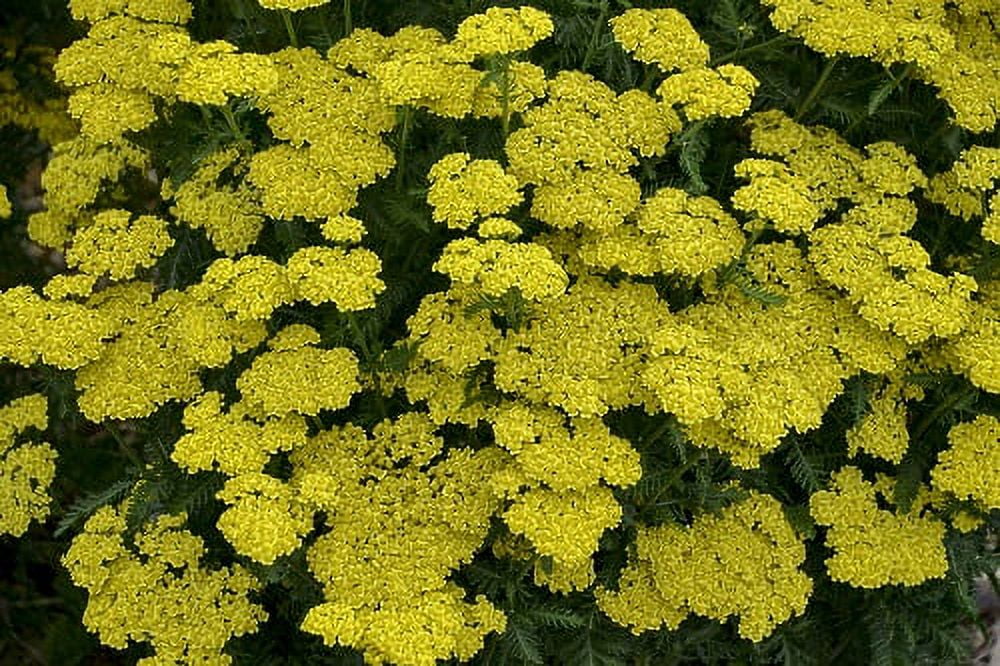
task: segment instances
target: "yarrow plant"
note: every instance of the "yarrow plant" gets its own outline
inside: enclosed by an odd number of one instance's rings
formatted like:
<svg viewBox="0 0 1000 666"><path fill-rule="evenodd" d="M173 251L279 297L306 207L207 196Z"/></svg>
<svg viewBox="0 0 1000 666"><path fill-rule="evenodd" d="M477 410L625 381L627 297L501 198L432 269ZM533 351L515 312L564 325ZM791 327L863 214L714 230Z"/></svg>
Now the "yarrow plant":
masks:
<svg viewBox="0 0 1000 666"><path fill-rule="evenodd" d="M0 652L77 664L90 657L140 664L827 664L959 663L966 655L976 576L997 584L996 530L1000 527L1000 10L987 2L786 0L632 3L547 1L471 11L466 2L47 0L41 5L64 24L59 36L12 28L0 35L0 142L16 159L0 168L4 264L0 269L0 547L17 562L0 576L0 589L25 616L5 619ZM42 24L25 8L17 26Z"/></svg>

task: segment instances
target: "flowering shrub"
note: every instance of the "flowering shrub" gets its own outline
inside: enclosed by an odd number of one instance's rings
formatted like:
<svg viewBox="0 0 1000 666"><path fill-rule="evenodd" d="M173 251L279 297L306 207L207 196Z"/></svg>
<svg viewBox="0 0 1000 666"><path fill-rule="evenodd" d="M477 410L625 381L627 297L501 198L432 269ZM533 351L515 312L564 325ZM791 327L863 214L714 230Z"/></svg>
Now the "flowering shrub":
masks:
<svg viewBox="0 0 1000 666"><path fill-rule="evenodd" d="M974 577L1000 565L993 549L1000 511L1000 11L988 2L737 0L635 3L544 1L474 10L452 0L405 3L304 0L55 0L38 5L65 23L61 34L39 34L30 8L0 38L0 141L16 159L0 168L4 266L0 271L0 545L15 564L0 585L24 618L7 619L0 650L75 664L91 655L138 664L348 663L397 664L949 663L962 659ZM31 158L41 169L42 206L25 203Z"/></svg>

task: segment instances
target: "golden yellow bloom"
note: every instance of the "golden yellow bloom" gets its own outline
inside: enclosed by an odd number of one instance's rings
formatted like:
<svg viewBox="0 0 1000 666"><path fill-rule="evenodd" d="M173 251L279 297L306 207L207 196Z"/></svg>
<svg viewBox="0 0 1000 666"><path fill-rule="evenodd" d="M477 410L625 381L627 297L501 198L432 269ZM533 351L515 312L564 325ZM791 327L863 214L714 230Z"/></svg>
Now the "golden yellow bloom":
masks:
<svg viewBox="0 0 1000 666"><path fill-rule="evenodd" d="M898 464L902 459L910 443L909 433L907 429L907 409L905 403L906 399L917 400L923 398L923 392L918 386L896 379L883 385L871 400L871 411L862 418L846 435L849 453L855 456L860 448L871 454Z"/></svg>
<svg viewBox="0 0 1000 666"><path fill-rule="evenodd" d="M229 480L216 496L230 506L219 516L217 527L237 551L263 564L271 564L280 556L290 553L300 545L303 536L313 529L312 511L296 499L294 489L288 484L276 478L260 473L243 473Z"/></svg>
<svg viewBox="0 0 1000 666"><path fill-rule="evenodd" d="M189 0L71 0L69 4L74 18L94 23L116 14L124 14L149 21L183 24L190 20L192 13L192 8Z"/></svg>
<svg viewBox="0 0 1000 666"><path fill-rule="evenodd" d="M247 596L261 587L250 573L238 565L220 568L201 566L200 561L206 552L201 538L184 529L186 514L162 515L136 535L134 547L126 545L124 538L126 527L125 509L104 506L92 515L63 558L73 582L88 591L88 602L83 618L84 626L97 634L103 644L124 650L130 642L149 643L159 659L177 663L231 663L231 658L222 652L228 639L255 631L259 623L267 619L267 613Z"/></svg>
<svg viewBox="0 0 1000 666"><path fill-rule="evenodd" d="M949 431L948 438L951 447L940 454L938 464L932 471L932 482L935 488L952 493L961 498L972 498L989 510L1000 508L1000 480L996 471L1000 466L1000 420L992 416L980 415L974 421L956 425Z"/></svg>
<svg viewBox="0 0 1000 666"><path fill-rule="evenodd" d="M212 245L230 257L244 253L256 240L263 227L263 213L248 183L244 180L233 186L220 184L222 174L229 171L244 176L247 168L236 149L225 149L208 155L200 162L196 171L176 188L170 180L165 180L160 195L166 199L171 197L175 203L169 210L178 220L194 228L204 228Z"/></svg>
<svg viewBox="0 0 1000 666"><path fill-rule="evenodd" d="M97 143L107 143L118 139L126 132L142 130L154 122L156 118L152 97L146 92L139 90L129 90L111 85L98 83L79 88L69 97L69 114L81 121L82 133Z"/></svg>
<svg viewBox="0 0 1000 666"><path fill-rule="evenodd" d="M705 67L692 68L669 77L658 87L657 93L666 105L679 106L683 115L688 122L702 120L713 116L726 117L736 117L741 115L749 108L752 97L760 82L746 69L738 65L726 64L714 69Z"/></svg>
<svg viewBox="0 0 1000 666"><path fill-rule="evenodd" d="M95 215L91 224L77 232L66 255L67 264L84 272L99 276L105 274L116 280L128 279L141 269L153 266L159 257L173 245L173 240L167 230L167 222L155 216L145 215L132 219L132 214L124 210L111 209L103 211Z"/></svg>
<svg viewBox="0 0 1000 666"><path fill-rule="evenodd" d="M532 243L510 243L498 240L479 241L473 238L464 238L450 242L445 248L441 258L433 266L434 270L448 275L454 283L476 285L485 294L498 298L504 296L510 289L517 288L526 299L543 300L564 293L568 279L564 271L551 257L550 253L542 246Z"/></svg>
<svg viewBox="0 0 1000 666"><path fill-rule="evenodd" d="M492 421L497 443L511 453L526 478L537 484L544 484L555 491L584 490L603 481L609 484L623 487L633 485L641 476L638 454L625 439L612 435L601 420L593 417L569 419L554 409L533 407L518 403L501 407L488 418Z"/></svg>
<svg viewBox="0 0 1000 666"><path fill-rule="evenodd" d="M217 469L231 476L261 472L273 453L289 450L306 440L306 424L301 416L293 414L277 419L272 418L259 423L251 418L243 404L237 403L223 413L221 394L213 391L203 394L185 408L183 423L189 431L178 439L170 456L179 465L191 471Z"/></svg>
<svg viewBox="0 0 1000 666"><path fill-rule="evenodd" d="M340 310L347 311L361 310L374 307L376 295L384 291L385 285L377 276L381 269L381 262L378 255L366 249L345 250L318 246L309 246L296 251L289 259L286 267L289 279L299 299L306 300L314 305L332 301Z"/></svg>
<svg viewBox="0 0 1000 666"><path fill-rule="evenodd" d="M358 362L353 352L344 348L327 349L305 346L300 348L265 352L256 358L250 368L238 378L236 384L246 402L258 413L270 416L283 416L291 412L312 416L325 409L338 409L347 406L352 396L361 389L358 383Z"/></svg>
<svg viewBox="0 0 1000 666"><path fill-rule="evenodd" d="M47 400L43 394L35 394L16 399L0 409L0 534L20 536L27 530L30 522L44 520L49 514L50 498L47 493L55 475L56 451L47 443L23 443L15 446L15 437L29 428L44 430L47 426Z"/></svg>
<svg viewBox="0 0 1000 666"><path fill-rule="evenodd" d="M529 490L516 498L513 504L503 515L505 521L513 532L522 534L528 538L538 553L569 564L585 561L597 550L598 542L605 529L616 527L621 518L621 507L615 499L610 489L602 486L591 486L581 491L570 490L558 491L539 488Z"/></svg>
<svg viewBox="0 0 1000 666"><path fill-rule="evenodd" d="M523 197L520 191L517 179L505 172L501 164L493 160L472 160L467 153L453 153L444 157L432 166L427 176L430 183L427 200L433 210L434 220L445 223L450 228L466 229L480 219L495 215L502 215L522 201Z"/></svg>
<svg viewBox="0 0 1000 666"><path fill-rule="evenodd" d="M209 266L199 283L191 288L190 295L203 302L218 304L238 320L267 319L277 307L295 300L295 293L284 267L262 255L248 255L236 260L218 259Z"/></svg>
<svg viewBox="0 0 1000 666"><path fill-rule="evenodd" d="M850 583L854 587L874 588L890 584L916 585L928 579L943 576L949 567L943 542L945 530L944 523L934 517L921 515L921 503L915 502L909 513L879 509L875 492L891 503L891 494L864 480L861 470L853 467L844 467L832 476L832 489L815 493L810 500L810 510L817 523L827 526L826 543L835 553L825 562L832 580Z"/></svg>
<svg viewBox="0 0 1000 666"><path fill-rule="evenodd" d="M630 9L610 21L615 39L639 61L656 65L666 72L704 67L709 60L709 50L689 21L682 13L674 9Z"/></svg>
<svg viewBox="0 0 1000 666"><path fill-rule="evenodd" d="M630 627L635 634L664 626L675 629L690 612L722 621L733 615L739 619L739 635L753 641L759 641L771 634L778 625L793 616L803 614L813 583L799 568L805 560L805 547L785 518L781 504L769 495L752 493L749 498L724 509L719 515L697 516L690 528L670 523L657 527L640 529L635 556L623 573L618 592L601 588L596 593L599 607L616 622Z"/></svg>
<svg viewBox="0 0 1000 666"><path fill-rule="evenodd" d="M427 464L440 453L444 443L425 414L409 413L393 421L382 421L371 434L351 424L320 433L305 445L292 450L293 482L299 486L301 499L324 510L330 530L318 538L308 551L309 569L323 586L325 601L308 612L302 630L321 635L326 643L348 645L364 651L367 661L434 665L437 659L468 658L479 649L486 634L504 629L505 616L484 599L463 601L464 591L446 579L461 563L470 561L485 537L499 504L486 480L504 464L504 455L493 446L478 451L454 448L439 463Z"/></svg>
<svg viewBox="0 0 1000 666"><path fill-rule="evenodd" d="M179 71L176 94L182 100L199 104L226 105L230 96L246 97L264 95L277 85L278 74L272 60L267 56L249 53L238 53L236 46L224 41L214 41L195 46Z"/></svg>
<svg viewBox="0 0 1000 666"><path fill-rule="evenodd" d="M274 10L300 11L302 10L320 6L330 1L328 0L258 0L262 7Z"/></svg>
<svg viewBox="0 0 1000 666"><path fill-rule="evenodd" d="M466 18L459 24L454 44L459 49L474 56L507 54L526 50L538 42L552 34L554 27L551 19L547 13L530 6L525 6L518 8L509 8L491 7L481 14L475 14Z"/></svg>

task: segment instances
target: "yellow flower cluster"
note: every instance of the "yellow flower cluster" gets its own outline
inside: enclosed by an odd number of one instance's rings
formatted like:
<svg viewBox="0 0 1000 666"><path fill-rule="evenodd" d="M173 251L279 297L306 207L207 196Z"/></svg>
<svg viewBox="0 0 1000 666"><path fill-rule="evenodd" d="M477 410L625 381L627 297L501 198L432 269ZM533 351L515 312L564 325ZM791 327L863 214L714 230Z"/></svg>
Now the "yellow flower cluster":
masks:
<svg viewBox="0 0 1000 666"><path fill-rule="evenodd" d="M988 510L1000 509L1000 480L996 471L1000 468L1000 420L992 416L980 415L974 421L956 425L948 432L948 440L951 446L939 455L938 464L932 471L932 484L937 489L949 492L961 498L970 498L981 504Z"/></svg>
<svg viewBox="0 0 1000 666"><path fill-rule="evenodd" d="M79 20L93 23L114 15L126 15L149 21L182 24L188 22L192 15L191 3L187 0L70 0L69 6L73 17Z"/></svg>
<svg viewBox="0 0 1000 666"><path fill-rule="evenodd" d="M481 362L491 359L501 338L500 332L491 323L489 311L477 306L483 297L472 286L458 287L454 285L448 291L428 294L421 301L417 311L406 321L409 335L405 342L417 351L409 369L402 378L387 377L389 386L397 382L404 390L411 403L425 403L431 421L440 424L449 422L473 425L486 416L483 403L468 400L469 379L466 374Z"/></svg>
<svg viewBox="0 0 1000 666"><path fill-rule="evenodd" d="M1000 283L993 281L984 284L980 290L980 301L972 303L972 312L966 329L960 334L948 340L941 351L954 371L965 374L973 384L991 393L1000 393Z"/></svg>
<svg viewBox="0 0 1000 666"><path fill-rule="evenodd" d="M432 166L427 176L430 183L427 199L428 204L432 207L434 220L445 223L449 228L467 229L479 220L494 215L502 215L521 202L523 197L519 190L517 179L505 172L501 164L493 160L472 160L467 153L453 153L444 157Z"/></svg>
<svg viewBox="0 0 1000 666"><path fill-rule="evenodd" d="M503 516L510 529L527 537L539 554L551 557L562 565L575 569L580 564L587 565L589 559L597 549L599 540L605 530L617 526L621 519L622 511L611 490L605 486L596 485L580 490L558 491L536 487L519 494ZM587 575L582 581L572 580L571 587L586 587L592 577L588 566ZM499 484L502 480L493 482Z"/></svg>
<svg viewBox="0 0 1000 666"><path fill-rule="evenodd" d="M9 218L12 213L12 203L8 197L7 190L3 185L0 185L0 220Z"/></svg>
<svg viewBox="0 0 1000 666"><path fill-rule="evenodd" d="M662 188L645 200L636 212L634 224L626 223L606 233L584 233L581 238L580 257L587 265L607 270L616 267L631 275L652 275L658 273L671 273L695 277L726 264L738 256L744 244L744 238L737 222L716 200L705 196L692 196L677 188Z"/></svg>
<svg viewBox="0 0 1000 666"><path fill-rule="evenodd" d="M560 407L572 416L601 416L609 410L641 403L646 394L641 391L639 374L643 365L643 347L651 333L661 325L667 307L658 299L652 286L626 283L613 287L596 278L580 278L564 296L548 303L528 327L506 335L496 354L495 382L499 388L533 401Z"/></svg>
<svg viewBox="0 0 1000 666"><path fill-rule="evenodd" d="M763 4L772 8L771 21L777 29L803 39L810 47L830 56L842 54L869 58L887 67L895 63L913 63L917 77L939 89L940 96L952 107L957 124L975 132L987 131L995 127L1000 111L1000 45L995 38L997 9L989 3L954 3L937 0L911 0L907 2L871 2L867 0L763 0Z"/></svg>
<svg viewBox="0 0 1000 666"><path fill-rule="evenodd" d="M786 233L809 232L814 225L846 199L860 205L888 207L887 214L861 216L876 219L876 225L898 210L901 203L898 198L904 197L914 189L926 185L926 179L917 166L914 158L897 145L887 142L866 146L867 158L829 128L801 126L778 109L755 114L750 120L751 144L755 151L773 159L750 158L736 165L736 174L751 182L735 192L732 200L735 207L761 219ZM905 232L909 225L899 229L891 229Z"/></svg>
<svg viewBox="0 0 1000 666"><path fill-rule="evenodd" d="M330 0L258 0L262 7L277 10L300 11L325 4Z"/></svg>
<svg viewBox="0 0 1000 666"><path fill-rule="evenodd" d="M881 330L891 330L911 344L917 344L934 336L944 338L956 335L966 326L971 310L971 294L978 288L974 278L958 273L947 277L928 268L931 259L919 243L901 234L884 234L857 224L841 222L816 230L810 235L812 242L810 255L818 273L832 284L847 291L851 299L858 303L858 313Z"/></svg>
<svg viewBox="0 0 1000 666"><path fill-rule="evenodd" d="M203 367L223 367L236 353L255 348L266 336L266 329L260 321L236 318L221 305L198 297L199 284L184 292L169 290L153 298L151 283L131 282L106 289L88 297L87 310L110 320L117 335L113 341L106 343L93 360L77 372L75 385L80 392L79 405L84 416L96 422L109 418L133 418L148 416L161 405L172 400L188 401L202 391L199 373Z"/></svg>
<svg viewBox="0 0 1000 666"><path fill-rule="evenodd" d="M524 535L535 552L552 560L554 570L547 572L538 565L535 569L536 580L559 592L586 588L594 579L591 558L605 529L616 526L621 518L621 509L608 488L600 482L623 487L633 485L641 475L638 454L626 440L613 435L601 420L595 417L568 419L559 410L520 403L510 403L499 407L486 418L492 422L496 443L513 455L513 463L495 475L491 482L498 495L514 500L503 516L512 533Z"/></svg>
<svg viewBox="0 0 1000 666"><path fill-rule="evenodd" d="M903 359L906 347L862 320L835 294L824 288L798 248L789 243L758 245L749 257L748 266L766 286L786 295L787 302L778 308L748 301L736 287L725 287L702 303L687 308L663 321L650 336L651 358L641 371L642 382L653 392L660 407L677 415L694 444L713 447L728 453L738 466L756 467L760 456L775 448L790 429L801 433L819 426L829 404L842 390L842 382L862 368L872 372L887 372Z"/></svg>
<svg viewBox="0 0 1000 666"><path fill-rule="evenodd" d="M563 71L549 82L548 97L544 104L531 108L523 114L524 127L512 133L505 144L510 165L508 170L523 185L535 185L531 214L541 221L558 228L572 228L578 225L598 230L607 230L621 224L626 216L638 207L640 199L639 185L626 171L639 162L634 152L647 156L663 154L671 133L681 127L677 114L641 91L633 90L618 96L604 84L583 73Z"/></svg>
<svg viewBox="0 0 1000 666"><path fill-rule="evenodd" d="M483 13L470 16L459 24L454 44L460 51L473 56L507 54L526 50L538 42L550 36L554 29L551 18L545 12L529 6L515 8L491 7Z"/></svg>
<svg viewBox="0 0 1000 666"><path fill-rule="evenodd" d="M944 523L923 511L928 498L918 498L907 513L879 508L876 493L886 502L892 502L892 483L884 477L874 484L865 480L860 469L846 466L833 475L830 490L819 491L810 497L810 511L817 523L829 527L825 542L835 552L825 563L831 579L858 587L873 588L891 584L916 585L926 580L944 575L948 568L943 540L945 531Z"/></svg>
<svg viewBox="0 0 1000 666"><path fill-rule="evenodd" d="M115 143L99 144L81 136L58 144L54 149L54 154L42 175L47 211L34 214L29 222L29 233L36 242L58 249L70 241L76 226L86 224L85 209L93 205L99 195L128 171L143 168L147 165L147 156L139 147L124 140Z"/></svg>
<svg viewBox="0 0 1000 666"><path fill-rule="evenodd" d="M812 582L799 568L805 560L805 547L785 518L780 502L767 495L751 493L750 497L725 509L718 515L698 515L689 527L671 523L639 530L635 555L622 575L618 590L598 589L596 594L600 608L616 622L628 626L636 634L663 626L675 629L690 612L720 621L735 615L739 620L739 635L753 641L759 641L772 633L777 626L793 616L803 613L812 588Z"/></svg>
<svg viewBox="0 0 1000 666"><path fill-rule="evenodd" d="M106 340L113 336L116 330L115 322L108 317L81 304L38 296L30 287L21 286L0 293L0 357L22 366L29 366L42 363L65 369L76 369L95 359L103 353Z"/></svg>
<svg viewBox="0 0 1000 666"><path fill-rule="evenodd" d="M199 564L205 552L203 540L183 528L187 518L185 514L160 516L136 535L134 548L125 544L126 509L104 506L87 521L82 533L75 537L63 560L75 584L86 589L89 596L82 623L89 629L97 633L104 644L120 649L126 648L129 642L149 643L156 655L138 660L145 666L167 663L190 664L198 663L231 664L232 658L221 651L230 638L253 632L268 616L261 607L249 600L247 595L259 589L259 584L249 572L241 567L208 568Z"/></svg>
<svg viewBox="0 0 1000 666"><path fill-rule="evenodd" d="M254 54L238 53L236 45L223 41L215 41L196 45L191 49L185 62L179 69L175 93L180 100L203 105L226 105L230 96L245 97L255 97L268 93L277 83L277 73L273 64L268 56Z"/></svg>
<svg viewBox="0 0 1000 666"><path fill-rule="evenodd" d="M217 527L236 551L264 564L271 564L279 557L287 554L299 547L303 536L313 529L313 514L309 506L298 501L288 483L262 473L248 472L229 479L217 496L229 506L218 518Z"/></svg>
<svg viewBox="0 0 1000 666"><path fill-rule="evenodd" d="M48 516L50 499L46 493L55 476L56 451L47 443L27 443L15 444L16 438L31 427L40 431L47 428L47 401L44 395L35 394L16 399L0 409L0 534L20 536L27 530L31 521L42 521Z"/></svg>
<svg viewBox="0 0 1000 666"><path fill-rule="evenodd" d="M116 281L132 278L139 269L153 266L158 258L174 244L167 230L167 222L157 217L149 215L140 216L133 220L130 212L122 210L110 209L96 214L89 225L77 231L66 254L67 264L84 272L98 276L106 274Z"/></svg>
<svg viewBox="0 0 1000 666"><path fill-rule="evenodd" d="M492 326L487 312L465 312L467 301L453 287L452 291L429 294L422 299L416 313L407 320L410 342L417 346L419 355L426 360L439 364L447 371L456 374L491 358L500 340L500 333Z"/></svg>
<svg viewBox="0 0 1000 666"><path fill-rule="evenodd" d="M290 414L280 418L265 419L262 423L255 421L247 411L245 404L237 403L226 412L222 412L222 395L213 391L201 395L185 408L183 423L189 431L175 443L171 456L178 465L192 472L203 470L219 470L230 476L261 472L272 455L281 451L287 451L306 441L306 423L300 415Z"/></svg>
<svg viewBox="0 0 1000 666"><path fill-rule="evenodd" d="M516 289L526 298L539 301L556 297L565 291L568 279L565 272L546 248L535 243L512 243L500 240L488 240L482 241L472 238L464 238L450 242L445 248L440 259L433 265L433 269L449 276L454 283L462 285L476 285L485 295L502 298L509 290Z"/></svg>
<svg viewBox="0 0 1000 666"><path fill-rule="evenodd" d="M908 384L900 377L896 377L884 384L872 397L870 403L870 411L852 428L846 434L848 449L852 457L860 450L897 464L901 461L910 443L910 438L907 426L907 415L906 400L918 400L924 397L923 389L914 384Z"/></svg>
<svg viewBox="0 0 1000 666"><path fill-rule="evenodd" d="M658 87L657 92L663 103L672 106L680 106L684 118L690 122L701 120L711 117L739 117L748 109L759 82L749 71L739 65L725 64L715 68L702 67L689 69L669 77Z"/></svg>
<svg viewBox="0 0 1000 666"><path fill-rule="evenodd" d="M248 178L259 191L264 212L273 217L290 220L297 216L312 220L334 219L346 213L355 205L358 190L388 173L396 162L393 153L382 141L382 135L392 129L395 119L393 110L382 101L379 85L369 78L348 72L345 65L336 62L333 48L327 60L311 49L285 49L271 56L279 73L276 87L260 99L261 108L269 113L268 124L275 136L284 141L253 155Z"/></svg>
<svg viewBox="0 0 1000 666"><path fill-rule="evenodd" d="M556 491L581 490L596 485L602 480L611 485L627 487L638 481L641 473L638 454L625 439L613 435L600 419L592 417L569 419L555 409L515 403L502 406L491 416L496 442L512 454L521 474L535 484L544 484Z"/></svg>
<svg viewBox="0 0 1000 666"><path fill-rule="evenodd" d="M656 65L665 72L691 70L705 67L709 59L709 50L684 14L675 9L630 9L610 21L615 40L639 61Z"/></svg>
<svg viewBox="0 0 1000 666"><path fill-rule="evenodd" d="M292 451L293 478L303 501L324 512L330 531L320 536L308 550L309 568L324 587L325 601L308 611L302 630L320 635L327 644L348 645L364 651L367 662L378 664L391 663L433 666L439 659L467 659L480 649L485 634L505 629L505 616L483 597L466 602L463 590L447 579L451 571L470 559L487 534L490 518L499 506L486 481L505 464L505 456L494 447L474 451L458 448L442 454L443 441L426 415L412 412L376 426L370 435L353 424L322 432Z"/></svg>
<svg viewBox="0 0 1000 666"><path fill-rule="evenodd" d="M865 146L865 154L852 147L829 128L800 126L779 111L767 111L753 116L751 139L754 150L780 159L750 158L736 165L736 174L751 181L733 194L733 205L761 221L789 234L808 234L809 258L824 281L845 291L863 318L883 331L890 331L914 345L933 337L946 338L960 333L967 324L971 309L971 295L978 287L971 277L958 273L948 276L930 270L930 257L920 244L906 235L916 220L918 210L908 196L915 188L927 186L927 179L917 166L915 159L899 146L886 141ZM813 228L846 203L851 205L839 217L820 227Z"/></svg>
<svg viewBox="0 0 1000 666"><path fill-rule="evenodd" d="M927 198L936 203L941 204L953 215L969 221L979 218L983 218L982 237L994 243L1000 244L1000 193L991 191L1000 187L1000 149L983 146L972 146L962 152L950 169L931 177L926 193Z"/></svg>
<svg viewBox="0 0 1000 666"><path fill-rule="evenodd" d="M311 341L300 345L287 344L257 356L250 367L236 380L236 385L254 416L286 416L291 412L306 415L314 415L325 409L338 409L346 406L353 395L361 389L358 379L358 362L353 352L345 348L325 349L315 347Z"/></svg>
<svg viewBox="0 0 1000 666"><path fill-rule="evenodd" d="M80 87L68 99L69 114L81 121L81 134L99 144L109 143L121 138L125 132L136 132L148 127L156 120L156 116L153 99L148 93L140 90L121 88L106 83L98 83Z"/></svg>
<svg viewBox="0 0 1000 666"><path fill-rule="evenodd" d="M230 256L243 253L256 241L264 223L263 213L248 184L244 180L233 186L220 185L219 181L224 172L234 172L245 176L246 164L235 149L224 149L211 154L203 159L192 176L175 188L169 180L165 180L161 189L161 197L174 200L169 212L178 220L193 228L204 228L210 240L217 249Z"/></svg>
<svg viewBox="0 0 1000 666"><path fill-rule="evenodd" d="M315 305L332 301L341 311L361 310L374 307L376 295L384 291L385 285L377 276L381 268L381 261L375 253L363 248L347 250L317 246L309 246L296 251L289 259L286 266L287 273L298 300L305 300Z"/></svg>
<svg viewBox="0 0 1000 666"><path fill-rule="evenodd" d="M220 306L237 320L266 320L279 306L295 301L295 292L285 268L263 255L247 255L237 260L225 258L214 261L205 272L200 282L191 288L191 294L197 299Z"/></svg>

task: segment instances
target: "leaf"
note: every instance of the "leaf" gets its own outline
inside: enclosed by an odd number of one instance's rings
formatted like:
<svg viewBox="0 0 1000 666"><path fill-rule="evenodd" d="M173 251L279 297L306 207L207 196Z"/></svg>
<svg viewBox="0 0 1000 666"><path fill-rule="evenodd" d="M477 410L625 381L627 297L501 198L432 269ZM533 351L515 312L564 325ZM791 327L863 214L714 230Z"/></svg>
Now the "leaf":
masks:
<svg viewBox="0 0 1000 666"><path fill-rule="evenodd" d="M553 605L544 605L522 612L523 616L534 624L557 629L574 629L582 626L587 622L585 617L569 608Z"/></svg>
<svg viewBox="0 0 1000 666"><path fill-rule="evenodd" d="M628 653L628 645L618 632L617 628L610 626L610 622L601 620L596 614L591 617L586 629L575 632L573 637L566 641L561 652L563 659L562 663L571 664L575 666L622 666L627 663L624 656Z"/></svg>
<svg viewBox="0 0 1000 666"><path fill-rule="evenodd" d="M694 195L703 195L709 189L702 176L701 168L707 156L709 141L709 136L706 130L709 125L704 121L700 121L689 126L677 139L680 150L678 157L679 165L688 178L688 182L685 188L688 192Z"/></svg>
<svg viewBox="0 0 1000 666"><path fill-rule="evenodd" d="M806 539L813 539L816 535L816 524L812 517L808 506L802 505L785 505L783 507L786 518L795 531L801 536Z"/></svg>
<svg viewBox="0 0 1000 666"><path fill-rule="evenodd" d="M115 482L104 490L91 493L79 499L71 506L60 520L54 534L56 538L60 537L76 524L84 521L100 508L104 506L121 500L132 488L136 481L134 477L128 477Z"/></svg>
<svg viewBox="0 0 1000 666"><path fill-rule="evenodd" d="M542 664L542 641L533 628L520 619L520 615L514 615L509 621L506 629L500 640L509 654L525 662L533 664Z"/></svg>
<svg viewBox="0 0 1000 666"><path fill-rule="evenodd" d="M826 484L826 479L829 475L829 471L818 466L804 453L799 443L795 442L785 450L785 456L792 477L803 490L810 495L824 488Z"/></svg>
<svg viewBox="0 0 1000 666"><path fill-rule="evenodd" d="M886 101L896 88L898 84L895 79L890 79L879 86L873 91L869 98L867 105L867 115L870 116L874 115L882 104Z"/></svg>

